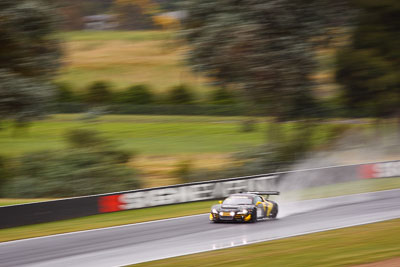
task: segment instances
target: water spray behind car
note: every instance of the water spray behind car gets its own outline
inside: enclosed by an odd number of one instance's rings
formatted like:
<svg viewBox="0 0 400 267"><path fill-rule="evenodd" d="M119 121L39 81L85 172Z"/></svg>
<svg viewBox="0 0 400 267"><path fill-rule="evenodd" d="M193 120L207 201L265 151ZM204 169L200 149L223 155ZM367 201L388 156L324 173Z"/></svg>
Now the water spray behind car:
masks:
<svg viewBox="0 0 400 267"><path fill-rule="evenodd" d="M371 133L363 132L357 133L351 132L336 142L334 146L328 150L315 153L304 160L293 166L292 170L303 170L353 164L357 164L391 160L400 158L400 142L399 133L395 132L387 132L378 136L375 131ZM313 206L311 201L306 205L299 203L305 199L318 198L337 196L344 194L338 188L336 192L334 186L347 189L351 184L345 184L351 180L351 177L346 177L346 173L340 173L339 168L330 175L322 176L323 171L319 172L293 172L286 175L272 188L281 192L281 195L271 198L277 200L281 206L278 218L282 218L290 215L320 208ZM358 191L370 191L370 183L367 181L358 181L357 185ZM353 197L363 197L361 194Z"/></svg>

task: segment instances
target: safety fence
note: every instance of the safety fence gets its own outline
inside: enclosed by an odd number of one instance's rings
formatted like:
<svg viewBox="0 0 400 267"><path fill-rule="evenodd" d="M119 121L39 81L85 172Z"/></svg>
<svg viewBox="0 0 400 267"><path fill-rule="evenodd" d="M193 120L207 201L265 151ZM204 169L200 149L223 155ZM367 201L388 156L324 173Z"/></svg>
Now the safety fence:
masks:
<svg viewBox="0 0 400 267"><path fill-rule="evenodd" d="M41 202L0 207L0 228L5 228L75 218L104 213L158 206L207 200L219 199L234 193L245 191L288 190L318 186L363 179L393 177L400 177L400 161L391 161L366 164L337 166L258 175L184 184L119 192Z"/></svg>

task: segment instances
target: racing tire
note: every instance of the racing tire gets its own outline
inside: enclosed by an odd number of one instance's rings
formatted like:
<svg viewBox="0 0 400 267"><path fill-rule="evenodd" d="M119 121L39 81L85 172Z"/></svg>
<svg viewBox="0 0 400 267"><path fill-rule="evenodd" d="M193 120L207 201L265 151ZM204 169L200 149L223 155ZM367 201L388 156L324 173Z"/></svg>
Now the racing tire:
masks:
<svg viewBox="0 0 400 267"><path fill-rule="evenodd" d="M277 217L278 213L278 206L276 203L272 209L270 216L270 218L275 219Z"/></svg>
<svg viewBox="0 0 400 267"><path fill-rule="evenodd" d="M218 220L215 220L211 221L211 223L220 223L222 221Z"/></svg>
<svg viewBox="0 0 400 267"><path fill-rule="evenodd" d="M256 223L257 221L257 210L258 209L254 208L251 214L251 218L250 222L252 223Z"/></svg>

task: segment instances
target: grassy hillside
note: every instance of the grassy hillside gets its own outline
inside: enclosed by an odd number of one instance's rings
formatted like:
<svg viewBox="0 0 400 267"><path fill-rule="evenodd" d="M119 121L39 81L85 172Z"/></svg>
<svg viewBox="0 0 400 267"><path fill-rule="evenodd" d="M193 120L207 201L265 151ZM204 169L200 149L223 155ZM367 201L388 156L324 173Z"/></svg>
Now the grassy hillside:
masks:
<svg viewBox="0 0 400 267"><path fill-rule="evenodd" d="M133 84L143 83L148 84L157 92L162 92L174 85L184 83L190 85L202 97L213 88L206 84L208 80L191 72L190 68L184 64L184 58L185 48L173 32L167 31L78 31L59 34L64 43L64 66L61 70L57 80L71 84L76 90L80 90L93 81L102 80L112 81L116 91ZM316 55L320 65L317 72L313 77L318 85L317 94L322 97L330 95L337 89L332 72L334 49L319 49Z"/></svg>
<svg viewBox="0 0 400 267"><path fill-rule="evenodd" d="M193 166L206 167L212 169L219 169L229 162L229 154L250 147L262 144L265 137L265 124L260 121L256 131L248 133L241 132L241 122L246 118L240 117L214 117L192 116L152 116L112 115L102 116L95 120L83 120L84 114L56 115L43 120L34 122L29 128L17 132L6 124L4 128L0 133L0 139L1 155L8 156L17 156L29 152L44 150L58 150L66 147L64 140L66 132L71 129L86 128L97 130L107 137L115 141L115 143L125 150L132 152L136 155L130 163L132 167L139 168L144 176L152 179L145 179L145 187L171 184L180 182L173 173L181 161L190 160Z"/></svg>
<svg viewBox="0 0 400 267"><path fill-rule="evenodd" d="M34 122L29 128L17 131L5 123L4 128L0 133L0 146L2 150L0 154L6 156L16 156L29 152L44 150L58 150L66 147L65 134L68 130L80 128L87 128L100 131L103 135L113 140L122 148L137 155L130 164L134 167L139 168L144 175L152 179L146 179L146 186L164 185L179 182L173 173L182 161L189 161L193 168L198 168L220 169L232 162L230 158L230 153L246 150L264 143L266 135L266 124L263 118L256 118L257 124L254 132L245 132L241 131L245 117L169 116L110 115L102 116L94 120L84 120L84 114L64 114L62 115L55 115L43 120ZM313 139L316 144L323 144L329 140L329 129L335 125L331 124L321 124ZM285 123L285 127L288 132L293 127L293 123Z"/></svg>
<svg viewBox="0 0 400 267"><path fill-rule="evenodd" d="M183 83L188 84L201 94L205 94L211 88L203 84L207 81L193 74L188 67L183 64L184 47L175 39L173 33L164 31L135 31L129 32L117 31L95 32L81 31L60 34L60 38L64 41L64 66L61 70L57 80L71 84L77 90L84 88L93 81L102 80L112 81L116 90L123 89L129 85L142 83L150 85L155 91L162 92L171 87Z"/></svg>

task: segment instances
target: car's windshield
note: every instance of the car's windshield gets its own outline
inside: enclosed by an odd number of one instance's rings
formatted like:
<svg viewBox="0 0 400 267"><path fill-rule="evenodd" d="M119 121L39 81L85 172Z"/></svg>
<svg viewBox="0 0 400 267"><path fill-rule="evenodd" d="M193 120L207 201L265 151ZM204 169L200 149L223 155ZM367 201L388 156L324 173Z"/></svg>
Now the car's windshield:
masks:
<svg viewBox="0 0 400 267"><path fill-rule="evenodd" d="M223 204L226 205L230 204L237 205L245 205L252 204L252 197L248 196L231 196L229 197L223 201Z"/></svg>

